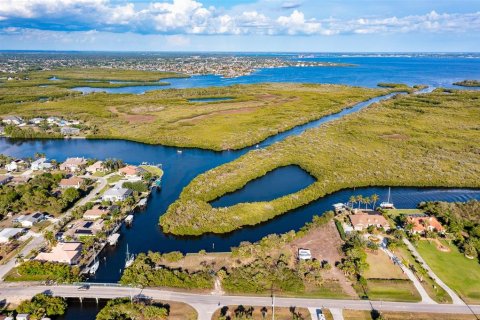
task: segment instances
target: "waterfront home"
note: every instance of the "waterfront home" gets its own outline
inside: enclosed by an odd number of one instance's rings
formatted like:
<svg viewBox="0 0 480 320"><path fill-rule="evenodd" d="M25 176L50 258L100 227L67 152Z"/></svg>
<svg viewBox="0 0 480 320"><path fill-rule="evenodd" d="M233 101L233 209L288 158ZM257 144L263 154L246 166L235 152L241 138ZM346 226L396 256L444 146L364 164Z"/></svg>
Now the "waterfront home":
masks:
<svg viewBox="0 0 480 320"><path fill-rule="evenodd" d="M83 183L84 181L84 179L79 177L73 176L71 177L66 179L62 179L59 184L60 188L64 189L68 188L72 188L79 189Z"/></svg>
<svg viewBox="0 0 480 320"><path fill-rule="evenodd" d="M312 259L312 255L310 250L308 249L299 249L298 252L298 259L301 260L308 260Z"/></svg>
<svg viewBox="0 0 480 320"><path fill-rule="evenodd" d="M128 165L124 167L119 169L118 172L126 177L135 177L140 175L145 172L145 170L136 166L130 165Z"/></svg>
<svg viewBox="0 0 480 320"><path fill-rule="evenodd" d="M111 202L123 201L127 198L133 194L132 190L125 188L116 186L109 189L103 194L102 199L106 201L113 201Z"/></svg>
<svg viewBox="0 0 480 320"><path fill-rule="evenodd" d="M14 161L10 162L11 163L5 165L5 170L6 168L7 172L14 172L18 170L18 166L17 161Z"/></svg>
<svg viewBox="0 0 480 320"><path fill-rule="evenodd" d="M18 223L22 225L22 227L29 228L30 228L37 223L45 219L45 215L39 212L37 212L29 215L22 215L15 219L13 219L13 222Z"/></svg>
<svg viewBox="0 0 480 320"><path fill-rule="evenodd" d="M103 161L98 161L93 164L87 167L86 170L88 172L92 174L98 172L103 172L105 170L103 166Z"/></svg>
<svg viewBox="0 0 480 320"><path fill-rule="evenodd" d="M79 135L80 133L80 129L72 127L66 126L65 126L60 129L61 133L61 134L66 135Z"/></svg>
<svg viewBox="0 0 480 320"><path fill-rule="evenodd" d="M435 231L441 233L445 231L444 227L441 224L435 217L424 215L426 214L414 214L407 216L407 224L411 224L412 226L411 232L415 234L423 234L428 231L432 232Z"/></svg>
<svg viewBox="0 0 480 320"><path fill-rule="evenodd" d="M86 159L78 157L74 157L76 158L69 158L64 162L60 165L60 170L68 171L73 172L79 171L82 167L86 165L87 162Z"/></svg>
<svg viewBox="0 0 480 320"><path fill-rule="evenodd" d="M35 260L61 263L65 263L69 265L74 265L79 263L81 257L82 243L78 242L60 242L49 252L41 252L34 258Z"/></svg>
<svg viewBox="0 0 480 320"><path fill-rule="evenodd" d="M13 178L12 176L8 175L0 175L0 185L4 185L11 181Z"/></svg>
<svg viewBox="0 0 480 320"><path fill-rule="evenodd" d="M85 236L95 236L98 232L102 231L105 225L105 221L102 219L98 219L94 221L87 221L81 220L75 224L72 228L68 230L65 234L73 237L77 239L78 239Z"/></svg>
<svg viewBox="0 0 480 320"><path fill-rule="evenodd" d="M43 170L47 170L52 168L53 166L51 163L47 162L46 163L46 158L39 158L31 163L30 168L30 169L34 171Z"/></svg>
<svg viewBox="0 0 480 320"><path fill-rule="evenodd" d="M375 211L357 211L357 213L353 215L349 215L350 220L353 228L357 231L362 231L370 226L374 226L378 228L382 228L385 230L389 230L390 226L387 220L382 215Z"/></svg>
<svg viewBox="0 0 480 320"><path fill-rule="evenodd" d="M96 206L91 209L87 210L83 215L83 219L88 220L95 220L99 219L103 216L107 215L111 212L110 211L107 207L101 206Z"/></svg>
<svg viewBox="0 0 480 320"><path fill-rule="evenodd" d="M15 116L5 116L2 121L7 124L14 125L19 125L24 123L24 121L21 117Z"/></svg>
<svg viewBox="0 0 480 320"><path fill-rule="evenodd" d="M17 238L19 236L25 232L26 231L22 228L5 228L0 231L0 243L6 243L13 239Z"/></svg>

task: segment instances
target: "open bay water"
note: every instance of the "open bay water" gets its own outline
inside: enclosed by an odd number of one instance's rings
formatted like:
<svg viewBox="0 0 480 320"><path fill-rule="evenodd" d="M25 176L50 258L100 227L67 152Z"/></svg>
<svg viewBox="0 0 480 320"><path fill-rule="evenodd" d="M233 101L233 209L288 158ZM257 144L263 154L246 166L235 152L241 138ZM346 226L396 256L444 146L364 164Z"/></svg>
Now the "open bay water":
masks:
<svg viewBox="0 0 480 320"><path fill-rule="evenodd" d="M314 61L352 64L353 66L302 67L267 68L258 70L249 75L233 78L224 78L218 75L196 75L189 78L173 79L162 79L161 82L170 82L169 86L138 86L118 88L104 88L78 87L73 89L84 93L97 92L142 94L148 91L172 88L189 88L273 82L316 83L339 84L368 87L376 87L380 82L403 83L410 85L423 84L435 87L442 87L462 89L467 89L463 87L455 86L452 83L468 79L480 79L480 54L447 54L441 55L437 54L385 55L380 54L374 55L348 54L318 54L311 58L299 58L295 55L280 55L290 60L310 62Z"/></svg>
<svg viewBox="0 0 480 320"><path fill-rule="evenodd" d="M100 159L119 158L130 164L138 164L142 162L161 163L165 172L162 191L153 192L145 211L136 213L132 228L122 227L120 240L116 247L106 247L99 257L100 267L96 275L89 281L106 282L115 282L119 280L124 267L127 242L131 253L154 251L167 252L176 250L186 253L204 250L211 251L226 251L244 241L254 242L269 234L298 230L315 215L331 209L333 203L346 202L351 195L369 196L374 193L380 195L380 202L386 200L388 188L378 187L341 190L262 224L221 235L210 234L197 237L180 237L164 234L158 224L158 219L178 197L182 189L197 175L217 166L235 159L256 147L251 147L236 151L215 152L206 150L181 148L182 153L177 152L178 148L151 145L119 140L18 140L0 139L0 153L21 157L30 157L36 152L45 152L48 158L62 161L68 157L81 156ZM214 75L192 77L188 79L173 79L171 87L181 88L230 85L240 83L279 82L334 83L373 87L379 82L401 82L409 84L425 84L449 87L452 82L468 79L480 79L480 60L476 58L454 57L375 57L334 55L312 58L331 62L354 63L356 67L305 67L269 69L260 70L248 76L231 79L224 79ZM470 199L480 199L480 190L425 188L391 188L392 200L398 208L412 208L422 201L436 200L447 201L466 201ZM266 176L238 191L228 195L232 203L252 200L251 196L261 195L268 196L264 189L269 188L276 197L309 185L311 177L294 174L296 181L291 187L276 186L289 178L280 174L279 176ZM259 143L258 147L265 147L293 135L298 135L307 129L358 111L379 99L373 99L340 112L278 134ZM93 319L97 311L96 304L79 305L75 302L71 311L62 319ZM121 90L117 92L141 93L153 87L126 87L100 91Z"/></svg>

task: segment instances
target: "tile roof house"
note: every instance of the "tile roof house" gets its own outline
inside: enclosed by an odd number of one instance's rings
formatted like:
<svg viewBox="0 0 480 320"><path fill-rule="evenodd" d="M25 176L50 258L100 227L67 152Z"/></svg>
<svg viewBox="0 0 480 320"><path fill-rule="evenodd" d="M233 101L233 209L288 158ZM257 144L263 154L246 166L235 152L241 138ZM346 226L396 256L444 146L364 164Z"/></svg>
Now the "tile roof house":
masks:
<svg viewBox="0 0 480 320"><path fill-rule="evenodd" d="M384 228L385 230L389 230L390 226L387 220L382 215L375 212L373 213L365 213L363 212L355 215L350 215L349 218L353 227L355 231L360 231L369 227L370 226L374 226L380 228Z"/></svg>
<svg viewBox="0 0 480 320"><path fill-rule="evenodd" d="M119 169L118 172L123 175L132 177L134 176L141 175L145 170L136 166L128 165L124 167Z"/></svg>
<svg viewBox="0 0 480 320"><path fill-rule="evenodd" d="M75 158L69 158L64 162L60 165L60 170L69 171L74 172L80 170L82 166L86 165L87 162L86 159L77 157Z"/></svg>
<svg viewBox="0 0 480 320"><path fill-rule="evenodd" d="M59 186L63 189L70 188L72 187L76 189L80 188L80 187L84 181L84 179L79 177L74 176L66 179L62 179L59 184Z"/></svg>
<svg viewBox="0 0 480 320"><path fill-rule="evenodd" d="M91 209L87 210L83 215L83 218L86 220L95 220L100 218L105 215L107 215L111 212L110 211L108 208L100 206L96 206Z"/></svg>
<svg viewBox="0 0 480 320"><path fill-rule="evenodd" d="M103 162L102 161L98 161L93 164L87 167L86 170L87 172L92 173L100 172L104 171L103 164Z"/></svg>
<svg viewBox="0 0 480 320"><path fill-rule="evenodd" d="M118 187L113 187L109 189L103 194L102 199L108 201L116 202L117 201L122 201L129 197L132 193L132 190L125 188L120 187L116 186Z"/></svg>
<svg viewBox="0 0 480 320"><path fill-rule="evenodd" d="M71 265L77 264L80 260L81 256L82 244L79 242L60 242L49 252L43 252L38 254L35 258L35 260L55 262L61 263L65 263Z"/></svg>
<svg viewBox="0 0 480 320"><path fill-rule="evenodd" d="M410 223L414 226L411 231L413 233L423 233L427 231L431 231L444 232L445 230L439 221L434 217L423 214L417 215L411 215L407 216L407 224Z"/></svg>

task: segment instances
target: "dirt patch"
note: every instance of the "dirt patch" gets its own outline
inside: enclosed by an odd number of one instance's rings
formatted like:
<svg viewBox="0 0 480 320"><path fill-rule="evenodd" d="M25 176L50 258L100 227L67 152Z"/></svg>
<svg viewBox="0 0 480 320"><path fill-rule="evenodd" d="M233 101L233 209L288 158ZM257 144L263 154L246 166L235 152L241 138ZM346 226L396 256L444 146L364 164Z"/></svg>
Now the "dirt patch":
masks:
<svg viewBox="0 0 480 320"><path fill-rule="evenodd" d="M305 236L291 243L291 247L294 254L296 254L299 248L309 249L311 252L313 257L321 261L325 260L329 262L332 267L330 270L324 272L323 275L324 279L329 280L338 281L339 284L344 292L351 297L356 297L357 295L351 284L342 271L335 266L336 262L339 262L344 256L340 248L342 246L343 242L340 237L333 221L311 231Z"/></svg>
<svg viewBox="0 0 480 320"><path fill-rule="evenodd" d="M117 115L123 120L127 121L131 124L138 123L149 123L155 121L156 117L152 115L144 114L129 114L121 112L115 107L109 107L109 111Z"/></svg>
<svg viewBox="0 0 480 320"><path fill-rule="evenodd" d="M231 109L227 110L215 111L209 113L191 117L182 119L175 122L178 123L189 122L193 122L201 119L217 115L235 114L248 113L252 112L258 109L260 107L246 107L248 108Z"/></svg>
<svg viewBox="0 0 480 320"><path fill-rule="evenodd" d="M438 239L428 238L430 239L420 239L422 240L432 242L434 242L436 246L437 250L441 251L442 252L449 252L452 250L447 246L443 245Z"/></svg>
<svg viewBox="0 0 480 320"><path fill-rule="evenodd" d="M131 109L131 112L134 113L140 113L153 112L157 112L162 111L166 108L162 106L142 106L140 107L136 107Z"/></svg>

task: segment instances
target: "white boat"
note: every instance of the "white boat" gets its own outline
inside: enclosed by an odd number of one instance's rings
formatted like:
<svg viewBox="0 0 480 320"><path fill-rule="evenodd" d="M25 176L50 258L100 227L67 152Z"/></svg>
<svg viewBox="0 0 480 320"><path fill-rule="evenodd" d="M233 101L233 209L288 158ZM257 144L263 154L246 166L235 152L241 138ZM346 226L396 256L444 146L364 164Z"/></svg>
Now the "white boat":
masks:
<svg viewBox="0 0 480 320"><path fill-rule="evenodd" d="M125 219L125 223L127 224L131 224L133 221L134 216L132 215L128 215Z"/></svg>
<svg viewBox="0 0 480 320"><path fill-rule="evenodd" d="M125 268L127 268L132 265L135 259L135 255L129 253L128 245L127 243L126 257L125 264Z"/></svg>
<svg viewBox="0 0 480 320"><path fill-rule="evenodd" d="M181 150L177 150L178 155L179 154L182 154L183 151Z"/></svg>
<svg viewBox="0 0 480 320"><path fill-rule="evenodd" d="M393 209L395 208L393 203L391 201L390 203L391 189L389 186L388 197L386 202L382 202L380 203L380 207L383 209Z"/></svg>
<svg viewBox="0 0 480 320"><path fill-rule="evenodd" d="M95 261L91 267L89 269L89 273L91 274L95 274L99 267L99 261Z"/></svg>

